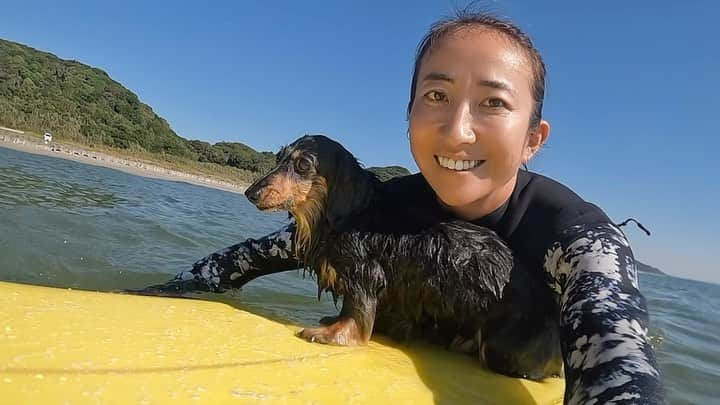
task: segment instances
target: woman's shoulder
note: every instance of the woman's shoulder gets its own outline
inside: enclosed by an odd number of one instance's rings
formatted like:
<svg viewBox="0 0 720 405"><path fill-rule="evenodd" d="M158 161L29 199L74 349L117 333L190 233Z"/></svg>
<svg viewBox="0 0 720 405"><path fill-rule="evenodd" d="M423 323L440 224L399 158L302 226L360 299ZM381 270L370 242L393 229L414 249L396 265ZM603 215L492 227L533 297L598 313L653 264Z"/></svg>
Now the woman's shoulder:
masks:
<svg viewBox="0 0 720 405"><path fill-rule="evenodd" d="M568 187L553 179L536 173L521 171L516 188L508 204L503 220L499 225L498 230L509 242L513 249L521 252L532 260L542 261L549 248L569 237L569 233L574 229L587 229L596 225L612 223L610 219L600 207L585 200Z"/></svg>
<svg viewBox="0 0 720 405"><path fill-rule="evenodd" d="M593 203L585 200L569 187L555 180L537 173L522 171L518 177L518 185L513 197L515 208L521 210L526 218L534 222L542 222L554 232L559 232L575 225L588 225L596 223L608 223L612 221L600 207Z"/></svg>

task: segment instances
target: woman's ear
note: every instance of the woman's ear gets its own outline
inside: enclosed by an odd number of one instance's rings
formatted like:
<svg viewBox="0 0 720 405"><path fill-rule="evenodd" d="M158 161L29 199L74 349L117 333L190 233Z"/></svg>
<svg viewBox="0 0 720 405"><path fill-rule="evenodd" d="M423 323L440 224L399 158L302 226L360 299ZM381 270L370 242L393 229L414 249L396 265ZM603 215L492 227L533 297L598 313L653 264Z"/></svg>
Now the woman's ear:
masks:
<svg viewBox="0 0 720 405"><path fill-rule="evenodd" d="M523 163L527 163L540 149L546 142L550 133L550 126L549 122L545 120L541 120L539 124L533 129L531 131L528 136L528 142L523 153Z"/></svg>

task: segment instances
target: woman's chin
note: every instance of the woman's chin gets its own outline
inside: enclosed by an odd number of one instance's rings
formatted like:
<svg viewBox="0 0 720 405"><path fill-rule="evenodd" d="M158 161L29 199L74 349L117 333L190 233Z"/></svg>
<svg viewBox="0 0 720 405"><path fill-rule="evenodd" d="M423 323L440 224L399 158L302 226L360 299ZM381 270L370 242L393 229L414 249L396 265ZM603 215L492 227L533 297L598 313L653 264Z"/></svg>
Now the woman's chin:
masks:
<svg viewBox="0 0 720 405"><path fill-rule="evenodd" d="M477 186L451 187L443 186L441 190L435 189L435 191L442 203L447 206L453 208L463 208L474 204L480 201L486 196L485 187Z"/></svg>

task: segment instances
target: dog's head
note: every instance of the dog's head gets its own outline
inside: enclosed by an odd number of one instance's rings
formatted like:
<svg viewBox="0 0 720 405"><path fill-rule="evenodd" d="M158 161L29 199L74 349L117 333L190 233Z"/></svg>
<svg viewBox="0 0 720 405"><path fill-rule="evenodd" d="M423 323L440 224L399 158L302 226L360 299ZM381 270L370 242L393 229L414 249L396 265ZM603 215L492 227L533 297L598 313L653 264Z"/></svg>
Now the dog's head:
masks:
<svg viewBox="0 0 720 405"><path fill-rule="evenodd" d="M354 156L337 142L323 135L307 135L298 139L288 146L282 148L276 156L277 166L266 175L252 184L245 193L248 199L261 210L282 210L289 211L299 223L304 222L313 227L320 218L326 218L330 224L340 221L367 201L372 175L361 168Z"/></svg>

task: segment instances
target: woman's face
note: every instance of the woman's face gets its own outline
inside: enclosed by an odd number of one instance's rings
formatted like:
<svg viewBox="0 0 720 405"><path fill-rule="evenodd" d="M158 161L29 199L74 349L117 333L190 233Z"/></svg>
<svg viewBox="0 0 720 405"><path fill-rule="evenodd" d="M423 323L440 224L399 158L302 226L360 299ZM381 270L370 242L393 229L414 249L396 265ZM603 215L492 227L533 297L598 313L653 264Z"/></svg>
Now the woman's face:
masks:
<svg viewBox="0 0 720 405"><path fill-rule="evenodd" d="M473 219L488 214L503 204L512 193L520 165L529 159L545 140L549 131L549 125L543 121L539 127L529 134L529 120L534 104L531 91L533 72L523 51L499 33L470 27L448 35L426 53L422 60L415 85L416 91L410 114L410 139L413 156L421 171L442 202L464 219Z"/></svg>

